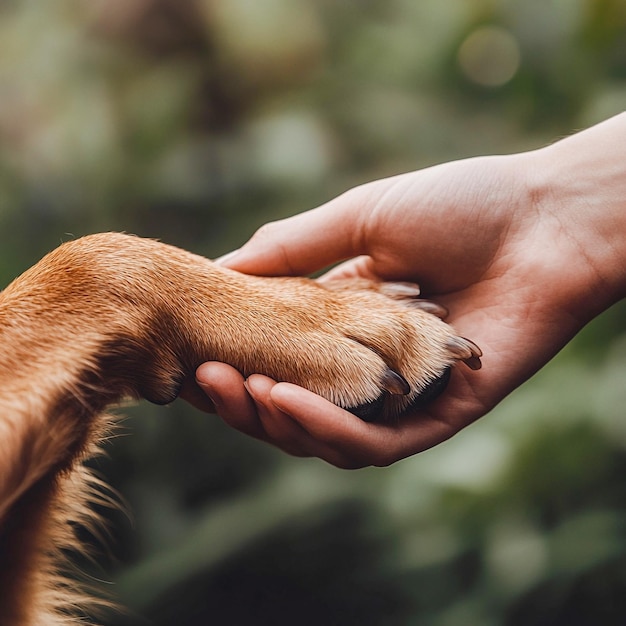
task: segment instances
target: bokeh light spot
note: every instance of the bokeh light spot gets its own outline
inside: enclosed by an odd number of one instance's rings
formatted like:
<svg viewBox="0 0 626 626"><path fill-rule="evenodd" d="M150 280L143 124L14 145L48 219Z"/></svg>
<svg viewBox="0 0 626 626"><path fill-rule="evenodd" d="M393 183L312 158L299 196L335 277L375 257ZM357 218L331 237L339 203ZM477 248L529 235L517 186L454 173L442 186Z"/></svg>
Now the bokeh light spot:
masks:
<svg viewBox="0 0 626 626"><path fill-rule="evenodd" d="M504 85L512 79L519 68L521 58L519 46L513 35L506 29L496 26L484 26L473 31L462 43L458 52L458 62L465 76L471 81L482 86L497 87Z"/></svg>

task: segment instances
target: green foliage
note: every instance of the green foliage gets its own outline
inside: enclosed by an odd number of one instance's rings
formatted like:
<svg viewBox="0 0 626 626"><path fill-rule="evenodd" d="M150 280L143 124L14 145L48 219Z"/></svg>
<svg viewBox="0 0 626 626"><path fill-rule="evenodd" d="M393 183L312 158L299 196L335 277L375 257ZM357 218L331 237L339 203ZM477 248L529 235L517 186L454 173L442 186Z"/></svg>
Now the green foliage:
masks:
<svg viewBox="0 0 626 626"><path fill-rule="evenodd" d="M623 110L626 99L626 11L621 0L532 1L292 0L211 0L3 1L0 5L0 280L3 285L63 239L99 230L123 230L162 239L213 257L239 245L263 222L307 209L360 182L458 157L528 149ZM385 469L345 473L313 460L294 460L225 428L222 423L178 403L166 410L145 405L126 411L128 436L113 440L110 461L98 465L128 501L134 523L115 518L114 564L96 576L116 579L114 592L130 609L130 615L111 615L106 624L337 624L427 626L623 624L626 559L626 428L624 424L626 349L621 305L594 322L555 361L487 417L441 447Z"/></svg>

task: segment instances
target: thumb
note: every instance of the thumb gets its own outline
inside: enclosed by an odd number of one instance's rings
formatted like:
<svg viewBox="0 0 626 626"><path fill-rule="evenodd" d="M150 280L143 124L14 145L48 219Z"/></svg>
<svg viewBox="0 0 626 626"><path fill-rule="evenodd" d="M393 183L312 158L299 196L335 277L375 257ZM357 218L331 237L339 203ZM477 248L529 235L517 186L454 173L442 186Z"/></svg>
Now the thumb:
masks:
<svg viewBox="0 0 626 626"><path fill-rule="evenodd" d="M278 221L267 223L258 230L249 241L239 249L219 259L218 263L241 272L260 275L302 275L310 273L342 260L361 254L363 246L362 225L365 221L363 212L351 198L352 194L348 192L318 208Z"/></svg>

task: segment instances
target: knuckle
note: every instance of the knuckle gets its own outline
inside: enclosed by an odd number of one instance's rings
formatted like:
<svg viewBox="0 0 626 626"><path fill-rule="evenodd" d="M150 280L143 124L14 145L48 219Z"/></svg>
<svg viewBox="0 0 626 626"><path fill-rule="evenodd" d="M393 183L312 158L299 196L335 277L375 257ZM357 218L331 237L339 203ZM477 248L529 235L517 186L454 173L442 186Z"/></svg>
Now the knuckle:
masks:
<svg viewBox="0 0 626 626"><path fill-rule="evenodd" d="M397 459L394 457L385 455L381 455L378 459L373 460L372 465L376 467L380 467L382 468L391 466Z"/></svg>
<svg viewBox="0 0 626 626"><path fill-rule="evenodd" d="M347 470L358 470L373 465L370 458L366 458L363 454L348 453L344 452L334 454L332 458L326 458L325 460L340 469Z"/></svg>
<svg viewBox="0 0 626 626"><path fill-rule="evenodd" d="M361 469L369 465L352 459L336 459L330 462L331 464L340 469L347 470L354 470Z"/></svg>
<svg viewBox="0 0 626 626"><path fill-rule="evenodd" d="M376 450L371 452L370 460L372 466L377 467L387 467L391 465L396 462L398 458L393 452L386 450Z"/></svg>

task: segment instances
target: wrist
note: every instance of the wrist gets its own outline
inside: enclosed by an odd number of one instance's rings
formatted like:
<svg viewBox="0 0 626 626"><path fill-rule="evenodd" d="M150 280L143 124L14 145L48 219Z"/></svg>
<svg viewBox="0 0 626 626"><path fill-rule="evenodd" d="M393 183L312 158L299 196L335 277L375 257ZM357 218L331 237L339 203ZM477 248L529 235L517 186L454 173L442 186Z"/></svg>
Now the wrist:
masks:
<svg viewBox="0 0 626 626"><path fill-rule="evenodd" d="M530 202L540 214L540 219L557 221L562 231L562 236L569 239L577 258L564 261L573 263L580 270L574 278L582 298L595 300L594 305L601 310L626 296L626 112L598 125L527 155L530 164L528 182Z"/></svg>

